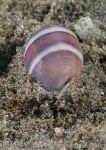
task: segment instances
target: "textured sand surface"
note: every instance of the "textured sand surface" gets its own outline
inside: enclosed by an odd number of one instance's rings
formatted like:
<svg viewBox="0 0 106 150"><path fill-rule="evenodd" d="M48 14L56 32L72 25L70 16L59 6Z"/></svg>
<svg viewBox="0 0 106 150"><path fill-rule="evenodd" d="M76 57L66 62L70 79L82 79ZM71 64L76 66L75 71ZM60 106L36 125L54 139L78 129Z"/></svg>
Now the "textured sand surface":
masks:
<svg viewBox="0 0 106 150"><path fill-rule="evenodd" d="M36 1L30 0L0 0L0 150L7 148L9 150L81 150L106 150L106 75L106 0L34 0ZM76 34L75 25L81 17L86 17L90 17L94 25L94 31L96 27L96 33L92 32L82 40L79 35L77 35L81 43L84 53L84 66L81 74L77 79L73 80L68 88L59 99L58 97L59 93L53 94L48 94L40 87L38 83L27 74L24 67L23 59L23 55L25 48L25 43L33 32L46 25L54 25L58 24L63 25L71 30ZM61 129L56 130L57 126ZM59 131L61 136L59 137Z"/></svg>

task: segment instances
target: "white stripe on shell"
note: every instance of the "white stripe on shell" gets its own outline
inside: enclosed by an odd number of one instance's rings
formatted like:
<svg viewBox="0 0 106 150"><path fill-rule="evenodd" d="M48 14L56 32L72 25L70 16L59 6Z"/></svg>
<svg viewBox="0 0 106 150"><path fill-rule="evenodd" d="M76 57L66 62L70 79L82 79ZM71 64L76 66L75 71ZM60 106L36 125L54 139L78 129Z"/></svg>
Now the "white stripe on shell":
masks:
<svg viewBox="0 0 106 150"><path fill-rule="evenodd" d="M36 32L34 36L32 36L32 37L29 41L27 45L26 46L24 54L24 57L30 45L36 40L42 36L48 34L48 33L57 32L65 32L70 34L76 37L77 38L75 34L71 31L70 30L63 27L53 26L55 27L49 27L40 31L37 33Z"/></svg>
<svg viewBox="0 0 106 150"><path fill-rule="evenodd" d="M79 58L82 62L83 64L83 56L80 51L79 51L72 46L68 44L61 42L63 43L59 43L50 47L43 50L43 52L39 53L38 56L35 57L32 61L29 67L29 74L32 74L34 67L46 56L51 53L58 51L64 51L62 50L72 52L74 54L79 57Z"/></svg>

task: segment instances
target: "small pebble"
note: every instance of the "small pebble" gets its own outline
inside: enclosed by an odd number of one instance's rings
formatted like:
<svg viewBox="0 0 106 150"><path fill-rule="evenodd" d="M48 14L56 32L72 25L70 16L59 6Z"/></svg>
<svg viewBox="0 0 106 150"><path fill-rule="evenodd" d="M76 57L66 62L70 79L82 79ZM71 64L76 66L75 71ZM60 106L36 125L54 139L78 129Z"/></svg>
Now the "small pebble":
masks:
<svg viewBox="0 0 106 150"><path fill-rule="evenodd" d="M57 138L62 138L63 137L63 133L61 129L62 128L57 127L53 129L55 130L54 131Z"/></svg>
<svg viewBox="0 0 106 150"><path fill-rule="evenodd" d="M88 36L89 35L93 33L96 34L94 33L98 34L99 30L98 28L97 30L97 28L90 17L88 16L86 17L81 17L77 22L74 27L77 34L80 38L81 39L83 40L87 38Z"/></svg>

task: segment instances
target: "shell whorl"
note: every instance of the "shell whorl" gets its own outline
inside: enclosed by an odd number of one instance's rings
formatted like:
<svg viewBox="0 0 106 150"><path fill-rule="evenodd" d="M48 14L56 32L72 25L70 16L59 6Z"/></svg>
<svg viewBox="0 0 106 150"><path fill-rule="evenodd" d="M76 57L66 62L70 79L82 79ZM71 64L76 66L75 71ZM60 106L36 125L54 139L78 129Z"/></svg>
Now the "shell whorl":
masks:
<svg viewBox="0 0 106 150"><path fill-rule="evenodd" d="M51 91L61 89L68 81L69 80L80 73L82 67L83 61L83 57L82 50L80 46L79 42L75 34L71 31L63 27L55 26L51 27L48 27L39 31L32 36L26 46L26 48L24 54L24 60L25 66L27 70L31 75L35 77L40 81L42 85L47 91Z"/></svg>

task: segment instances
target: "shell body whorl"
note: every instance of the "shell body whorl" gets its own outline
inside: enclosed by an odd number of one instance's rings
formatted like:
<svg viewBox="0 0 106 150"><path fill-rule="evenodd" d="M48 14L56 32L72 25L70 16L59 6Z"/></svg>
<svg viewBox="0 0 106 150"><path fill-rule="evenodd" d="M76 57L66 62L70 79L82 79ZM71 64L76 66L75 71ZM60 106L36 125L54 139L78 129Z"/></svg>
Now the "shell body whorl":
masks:
<svg viewBox="0 0 106 150"><path fill-rule="evenodd" d="M74 77L80 74L81 69L83 64L83 53L81 47L77 38L75 34L71 31L63 27L57 26L51 26L53 27L49 27L42 29L36 33L33 34L33 35L28 42L24 53L24 63L26 68L29 73L30 74L38 80L47 91L51 91L58 90L64 87L66 83Z"/></svg>

